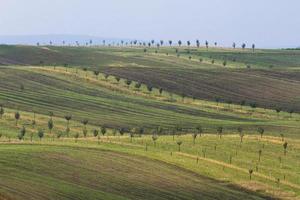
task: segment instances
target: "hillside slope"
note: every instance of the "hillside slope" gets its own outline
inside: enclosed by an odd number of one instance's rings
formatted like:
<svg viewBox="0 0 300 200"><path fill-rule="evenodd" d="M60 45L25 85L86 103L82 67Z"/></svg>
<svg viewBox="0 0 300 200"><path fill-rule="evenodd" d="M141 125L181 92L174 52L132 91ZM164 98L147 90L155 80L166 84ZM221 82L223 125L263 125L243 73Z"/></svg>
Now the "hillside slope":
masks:
<svg viewBox="0 0 300 200"><path fill-rule="evenodd" d="M145 83L177 94L209 100L213 100L217 97L226 102L232 102L239 103L245 100L248 104L255 102L259 107L276 108L280 108L287 111L292 110L300 112L300 74L299 70L300 62L300 51L276 50L258 50L254 53L247 50L243 51L239 50L217 49L214 48L207 51L203 49L192 49L188 55L186 48L181 48L179 52L181 56L177 58L174 48L163 48L158 50L158 53L154 53L155 48L148 49L147 53L144 53L142 48L115 48L53 47L49 46L45 47L17 46L0 46L0 65L58 65L62 66L66 64L69 66L82 68L97 69L107 73ZM224 60L228 61L226 67L223 67ZM246 69L246 65L250 65L252 69ZM199 59L204 60L199 63ZM214 64L210 63L214 59Z"/></svg>

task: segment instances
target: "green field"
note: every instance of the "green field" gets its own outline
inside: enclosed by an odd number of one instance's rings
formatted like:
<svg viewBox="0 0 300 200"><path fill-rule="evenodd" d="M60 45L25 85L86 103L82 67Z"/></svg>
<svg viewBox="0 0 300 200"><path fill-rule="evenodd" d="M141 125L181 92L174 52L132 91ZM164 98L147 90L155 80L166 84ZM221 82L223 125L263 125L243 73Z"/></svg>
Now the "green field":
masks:
<svg viewBox="0 0 300 200"><path fill-rule="evenodd" d="M212 48L208 50L182 47L178 49L179 58L173 48L148 48L146 53L143 48L95 47L91 48L77 47L62 47L0 46L0 104L5 110L0 122L0 199L159 199L300 199L300 139L299 135L300 107L300 50L251 50ZM54 127L50 132L48 126L51 117ZM37 130L43 130L44 135L40 140ZM26 127L26 133L20 138L22 127ZM263 136L258 133L258 128L264 128ZM17 111L21 118L16 122L15 115ZM68 126L66 115L72 116ZM287 142L286 154L282 145ZM198 133L194 143L192 135ZM82 124L82 120L88 120L87 125ZM249 170L253 170L250 181ZM104 126L107 131L101 135ZM124 134L120 134L120 129L124 130ZM222 66L225 59L227 66ZM100 74L94 75L98 69ZM98 134L94 135L96 129Z"/></svg>

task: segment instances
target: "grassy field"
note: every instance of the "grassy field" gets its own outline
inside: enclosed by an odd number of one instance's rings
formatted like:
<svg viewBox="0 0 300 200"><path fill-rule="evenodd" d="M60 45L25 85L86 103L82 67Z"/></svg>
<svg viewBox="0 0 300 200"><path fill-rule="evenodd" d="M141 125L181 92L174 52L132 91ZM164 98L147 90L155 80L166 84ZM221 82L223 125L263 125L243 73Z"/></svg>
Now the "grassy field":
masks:
<svg viewBox="0 0 300 200"><path fill-rule="evenodd" d="M173 48L147 49L146 54L143 48L108 48L60 47L0 46L0 104L4 108L4 113L0 120L0 200L23 199L300 199L300 154L299 122L300 96L299 51L285 50L256 50L253 54L251 50L211 48L208 50L182 47L178 49L179 58ZM65 118L66 114L72 116L69 125ZM53 129L49 130L49 119L53 121ZM263 128L264 133L260 136L258 128ZM20 113L20 119L16 120L16 113ZM95 76L95 70L99 70L100 74ZM82 124L83 120L88 120L87 125ZM215 102L216 97L220 97L220 102ZM38 132L45 134L40 139ZM252 107L248 105L255 102L256 106ZM246 105L239 105L245 99ZM253 170L250 180L249 170ZM287 144L286 153L283 145ZM201 125L202 132L197 129ZM125 133L120 133L121 127ZM224 59L227 65L223 66Z"/></svg>
<svg viewBox="0 0 300 200"><path fill-rule="evenodd" d="M179 48L179 56L178 58L174 48L162 48L158 50L155 48L150 48L145 54L143 48L112 48L56 47L52 46L44 47L18 46L0 46L0 65L61 65L68 64L68 66L93 69L99 69L100 71L137 81L178 94L208 100L213 100L217 97L226 102L234 102L238 104L242 101L246 101L249 104L254 102L261 107L265 107L274 109L278 107L287 111L291 110L300 111L300 96L299 84L300 76L299 72L300 60L300 50L256 50L254 53L250 50L214 48L207 50L202 48L198 49L193 48L189 49L184 47ZM222 66L225 59L226 61L226 67ZM251 66L250 70L245 66ZM198 61L202 58L202 62Z"/></svg>

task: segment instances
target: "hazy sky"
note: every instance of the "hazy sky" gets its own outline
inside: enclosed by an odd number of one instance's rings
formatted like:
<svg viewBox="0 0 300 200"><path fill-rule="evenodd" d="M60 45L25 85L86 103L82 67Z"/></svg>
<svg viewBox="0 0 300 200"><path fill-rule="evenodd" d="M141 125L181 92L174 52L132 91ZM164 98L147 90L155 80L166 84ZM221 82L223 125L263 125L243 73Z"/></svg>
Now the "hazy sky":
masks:
<svg viewBox="0 0 300 200"><path fill-rule="evenodd" d="M208 40L212 42L216 40L219 44L230 45L234 40L238 43L244 42L251 43L255 43L261 47L300 46L300 0L0 0L0 35L25 35L58 34L88 35L115 38L146 39L156 39L191 40L200 39L201 42Z"/></svg>

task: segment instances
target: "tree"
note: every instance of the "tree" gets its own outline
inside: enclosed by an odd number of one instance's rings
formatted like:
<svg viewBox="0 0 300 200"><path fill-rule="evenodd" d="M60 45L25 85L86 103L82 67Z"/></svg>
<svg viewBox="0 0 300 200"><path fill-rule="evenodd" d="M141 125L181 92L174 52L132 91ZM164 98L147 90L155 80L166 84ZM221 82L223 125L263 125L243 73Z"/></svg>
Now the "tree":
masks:
<svg viewBox="0 0 300 200"><path fill-rule="evenodd" d="M238 127L238 129L237 129L239 133L241 140L240 142L243 143L244 134L243 133L243 128L242 127Z"/></svg>
<svg viewBox="0 0 300 200"><path fill-rule="evenodd" d="M69 127L69 123L72 118L72 116L68 114L69 115L65 115L64 117L67 121L67 130Z"/></svg>
<svg viewBox="0 0 300 200"><path fill-rule="evenodd" d="M168 41L170 46L172 46L172 40L170 40Z"/></svg>
<svg viewBox="0 0 300 200"><path fill-rule="evenodd" d="M134 135L137 131L136 129L138 128L132 128L129 133L130 139L131 143L132 142Z"/></svg>
<svg viewBox="0 0 300 200"><path fill-rule="evenodd" d="M141 83L140 82L136 82L138 83L134 83L136 84L134 85L137 90L139 90L141 86Z"/></svg>
<svg viewBox="0 0 300 200"><path fill-rule="evenodd" d="M192 137L193 135L193 143L195 146L195 141L197 137L198 134L197 133L193 133Z"/></svg>
<svg viewBox="0 0 300 200"><path fill-rule="evenodd" d="M97 81L98 79L98 77L100 73L97 69L96 71L93 71L95 76L96 76Z"/></svg>
<svg viewBox="0 0 300 200"><path fill-rule="evenodd" d="M179 48L182 44L182 41L180 39L178 42Z"/></svg>
<svg viewBox="0 0 300 200"><path fill-rule="evenodd" d="M181 150L182 141L177 141L178 149L179 153Z"/></svg>
<svg viewBox="0 0 300 200"><path fill-rule="evenodd" d="M241 108L242 109L245 104L246 106L246 102L247 101L243 100L240 102Z"/></svg>
<svg viewBox="0 0 300 200"><path fill-rule="evenodd" d="M48 121L48 128L50 132L51 135L52 132L53 127L54 129L54 124L52 119L50 118Z"/></svg>
<svg viewBox="0 0 300 200"><path fill-rule="evenodd" d="M259 133L261 137L262 138L265 131L264 128L260 127L257 129L258 134Z"/></svg>
<svg viewBox="0 0 300 200"><path fill-rule="evenodd" d="M100 132L96 129L94 129L93 132L94 137L97 137L99 133Z"/></svg>
<svg viewBox="0 0 300 200"><path fill-rule="evenodd" d="M83 132L83 136L86 137L88 132L85 126L82 131Z"/></svg>
<svg viewBox="0 0 300 200"><path fill-rule="evenodd" d="M277 114L277 117L279 117L279 113L281 112L281 108L276 108L275 110Z"/></svg>
<svg viewBox="0 0 300 200"><path fill-rule="evenodd" d="M191 43L192 42L188 41L187 42L188 47L190 47Z"/></svg>
<svg viewBox="0 0 300 200"><path fill-rule="evenodd" d="M196 128L197 131L201 138L201 135L203 131L201 124L200 126L199 124Z"/></svg>
<svg viewBox="0 0 300 200"><path fill-rule="evenodd" d="M254 113L254 110L257 106L258 105L254 102L253 102L249 104L250 106L253 110L252 110Z"/></svg>
<svg viewBox="0 0 300 200"><path fill-rule="evenodd" d="M286 155L287 151L288 144L289 143L285 142L283 144L284 151L284 155Z"/></svg>
<svg viewBox="0 0 300 200"><path fill-rule="evenodd" d="M16 126L18 126L18 122L20 118L20 113L18 111L16 112L15 113Z"/></svg>
<svg viewBox="0 0 300 200"><path fill-rule="evenodd" d="M85 72L85 76L87 80L87 68L85 67L84 66L83 71Z"/></svg>
<svg viewBox="0 0 300 200"><path fill-rule="evenodd" d="M223 63L224 68L227 64L227 61L225 59L223 62Z"/></svg>
<svg viewBox="0 0 300 200"><path fill-rule="evenodd" d="M252 44L252 49L254 53L255 48L255 44Z"/></svg>
<svg viewBox="0 0 300 200"><path fill-rule="evenodd" d="M217 42L214 42L214 45L217 46Z"/></svg>
<svg viewBox="0 0 300 200"><path fill-rule="evenodd" d="M208 50L208 46L209 44L207 40L205 42L206 49Z"/></svg>
<svg viewBox="0 0 300 200"><path fill-rule="evenodd" d="M242 49L244 50L246 46L246 44L244 42L242 45Z"/></svg>
<svg viewBox="0 0 300 200"><path fill-rule="evenodd" d="M116 80L119 84L119 82L121 78L119 77L115 77Z"/></svg>
<svg viewBox="0 0 300 200"><path fill-rule="evenodd" d="M163 46L164 42L163 40L160 40L160 45Z"/></svg>
<svg viewBox="0 0 300 200"><path fill-rule="evenodd" d="M101 126L100 131L103 136L105 136L105 135L107 131L105 126Z"/></svg>
<svg viewBox="0 0 300 200"><path fill-rule="evenodd" d="M5 111L4 110L2 103L0 106L0 118L1 120L3 116Z"/></svg>
<svg viewBox="0 0 300 200"><path fill-rule="evenodd" d="M232 46L235 50L236 46L236 44L237 43L233 42Z"/></svg>
<svg viewBox="0 0 300 200"><path fill-rule="evenodd" d="M147 89L151 94L153 87L149 85L147 85Z"/></svg>
<svg viewBox="0 0 300 200"><path fill-rule="evenodd" d="M250 181L252 178L253 169L249 169L249 175Z"/></svg>
<svg viewBox="0 0 300 200"><path fill-rule="evenodd" d="M50 119L52 119L54 115L54 114L51 110L49 113Z"/></svg>
<svg viewBox="0 0 300 200"><path fill-rule="evenodd" d="M40 142L44 136L44 131L40 129L38 132L38 137L40 138Z"/></svg>
<svg viewBox="0 0 300 200"><path fill-rule="evenodd" d="M196 43L197 48L201 47L200 46L200 42L197 38Z"/></svg>
<svg viewBox="0 0 300 200"><path fill-rule="evenodd" d="M156 134L155 133L152 137L153 143L154 141L154 146L156 146L156 142L158 138L158 135Z"/></svg>
<svg viewBox="0 0 300 200"><path fill-rule="evenodd" d="M292 113L293 115L294 111L295 110L291 109L287 112L290 114L290 118L292 118ZM1 110L0 109L0 111L1 111Z"/></svg>
<svg viewBox="0 0 300 200"><path fill-rule="evenodd" d="M259 161L260 163L262 152L261 148L258 152L259 156Z"/></svg>
<svg viewBox="0 0 300 200"><path fill-rule="evenodd" d="M120 135L123 136L125 132L125 129L124 128L120 128L119 131Z"/></svg>
<svg viewBox="0 0 300 200"><path fill-rule="evenodd" d="M26 132L26 128L24 126L20 129L20 134L22 140L25 136ZM19 138L20 140L20 137Z"/></svg>
<svg viewBox="0 0 300 200"><path fill-rule="evenodd" d="M87 124L88 124L89 120L88 119L83 119L81 122L84 126L85 129Z"/></svg>
<svg viewBox="0 0 300 200"><path fill-rule="evenodd" d="M163 91L163 89L161 88L159 88L159 94L162 95Z"/></svg>
<svg viewBox="0 0 300 200"><path fill-rule="evenodd" d="M75 133L74 137L75 141L76 144L79 137L79 133Z"/></svg>
<svg viewBox="0 0 300 200"><path fill-rule="evenodd" d="M220 138L221 139L223 131L223 127L221 126L217 128L217 132Z"/></svg>
<svg viewBox="0 0 300 200"><path fill-rule="evenodd" d="M128 88L131 84L133 82L130 80L126 80L125 82Z"/></svg>

